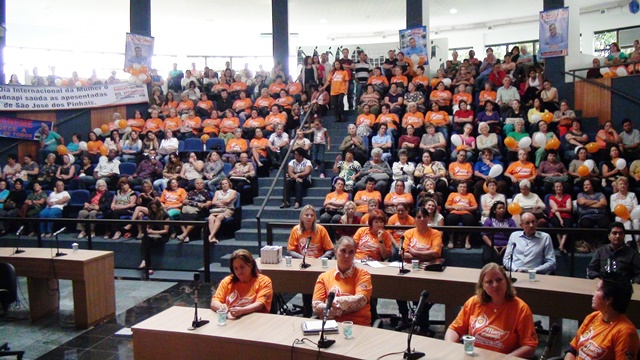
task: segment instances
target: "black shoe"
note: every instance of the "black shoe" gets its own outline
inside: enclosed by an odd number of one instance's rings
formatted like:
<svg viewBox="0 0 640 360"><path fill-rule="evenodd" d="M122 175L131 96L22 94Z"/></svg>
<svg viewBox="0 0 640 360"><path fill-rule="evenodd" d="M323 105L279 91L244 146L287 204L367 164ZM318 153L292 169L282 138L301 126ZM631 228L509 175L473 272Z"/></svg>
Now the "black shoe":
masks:
<svg viewBox="0 0 640 360"><path fill-rule="evenodd" d="M288 202L284 202L280 207L281 209L285 208L289 208L290 207L290 203Z"/></svg>

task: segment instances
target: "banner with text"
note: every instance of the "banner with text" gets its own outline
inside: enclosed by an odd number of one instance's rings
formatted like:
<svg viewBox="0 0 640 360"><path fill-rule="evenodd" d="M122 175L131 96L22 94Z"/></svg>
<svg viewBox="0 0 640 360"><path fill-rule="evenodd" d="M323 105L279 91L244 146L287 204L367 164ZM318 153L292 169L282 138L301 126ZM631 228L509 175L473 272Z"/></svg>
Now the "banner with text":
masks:
<svg viewBox="0 0 640 360"><path fill-rule="evenodd" d="M568 55L569 14L569 8L565 7L557 9L544 11L540 12L539 29L539 54L541 58L548 58L566 56Z"/></svg>
<svg viewBox="0 0 640 360"><path fill-rule="evenodd" d="M41 134L40 130L42 124L47 124L50 130L54 124L50 121L46 121L23 119L0 117L0 137L15 138L25 140L40 140Z"/></svg>
<svg viewBox="0 0 640 360"><path fill-rule="evenodd" d="M104 107L109 106L131 104L148 102L147 86L125 83L109 84L82 87L62 87L32 86L0 85L0 111L29 111Z"/></svg>

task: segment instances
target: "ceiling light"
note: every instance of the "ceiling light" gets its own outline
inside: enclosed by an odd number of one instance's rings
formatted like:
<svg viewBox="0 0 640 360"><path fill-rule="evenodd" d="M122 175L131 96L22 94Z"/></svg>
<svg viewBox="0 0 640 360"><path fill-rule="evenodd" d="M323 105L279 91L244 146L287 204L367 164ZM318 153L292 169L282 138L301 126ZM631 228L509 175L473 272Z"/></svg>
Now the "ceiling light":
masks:
<svg viewBox="0 0 640 360"><path fill-rule="evenodd" d="M455 14L459 11L457 9L453 8L452 8L449 10L450 14Z"/></svg>

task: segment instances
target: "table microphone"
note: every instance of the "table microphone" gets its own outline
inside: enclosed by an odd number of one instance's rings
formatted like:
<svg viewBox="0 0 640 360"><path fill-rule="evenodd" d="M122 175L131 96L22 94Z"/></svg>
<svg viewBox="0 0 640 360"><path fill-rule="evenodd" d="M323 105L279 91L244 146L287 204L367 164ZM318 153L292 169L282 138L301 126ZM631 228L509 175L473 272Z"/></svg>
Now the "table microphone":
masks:
<svg viewBox="0 0 640 360"><path fill-rule="evenodd" d="M210 320L203 320L198 318L198 300L199 302L198 295L199 287L200 273L194 273L194 304L195 310L194 319L192 322L192 326L187 330L194 330L210 322L208 321Z"/></svg>
<svg viewBox="0 0 640 360"><path fill-rule="evenodd" d="M329 312L332 307L333 302L335 298L335 292L330 292L328 295L325 308L323 312L323 316L321 329L320 338L318 342L318 348L328 348L335 343L335 340L331 340L325 339L324 335L324 331L325 325Z"/></svg>
<svg viewBox="0 0 640 360"><path fill-rule="evenodd" d="M67 254L65 253L60 252L59 240L58 235L66 230L66 227L63 227L54 233L53 236L55 236L56 241L57 253L54 255L57 257L63 256Z"/></svg>
<svg viewBox="0 0 640 360"><path fill-rule="evenodd" d="M512 242L512 247L510 256L510 260L509 275L511 282L514 283L517 281L517 278L512 277L513 262L513 258L516 245L515 241L513 244Z"/></svg>
<svg viewBox="0 0 640 360"><path fill-rule="evenodd" d="M412 336L414 329L417 324L418 319L422 314L427 303L427 299L430 293L426 290L423 290L411 325L410 330L407 341L407 348L403 355L403 359L414 360L418 359L426 355L422 352L416 352L411 350L411 342Z"/></svg>
<svg viewBox="0 0 640 360"><path fill-rule="evenodd" d="M542 360L546 360L549 358L549 354L556 338L561 332L561 328L557 323L553 323L550 328L546 346L545 347L542 354L539 359Z"/></svg>
<svg viewBox="0 0 640 360"><path fill-rule="evenodd" d="M312 238L310 235L307 239L307 242L303 251L303 261L300 265L301 268L307 268L311 266L309 263L306 263L306 258L308 250L308 248Z"/></svg>
<svg viewBox="0 0 640 360"><path fill-rule="evenodd" d="M410 270L404 268L404 246L403 246L405 238L404 235L401 235L400 251L401 257L401 261L400 259L401 265L401 267L398 274L403 275L410 272Z"/></svg>
<svg viewBox="0 0 640 360"><path fill-rule="evenodd" d="M24 253L26 251L24 250L20 250L19 247L19 242L21 234L24 229L25 226L23 224L18 230L16 233L17 238L16 241L16 248L14 252L14 254Z"/></svg>

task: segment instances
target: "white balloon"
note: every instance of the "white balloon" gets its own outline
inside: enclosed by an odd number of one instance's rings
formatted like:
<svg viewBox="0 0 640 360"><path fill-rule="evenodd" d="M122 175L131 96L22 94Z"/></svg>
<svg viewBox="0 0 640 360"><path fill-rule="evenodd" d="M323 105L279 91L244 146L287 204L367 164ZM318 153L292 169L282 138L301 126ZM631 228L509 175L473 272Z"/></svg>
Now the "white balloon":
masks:
<svg viewBox="0 0 640 360"><path fill-rule="evenodd" d="M604 68L600 68L600 72L603 76L604 75L609 72L610 72L610 69L607 67L602 67Z"/></svg>
<svg viewBox="0 0 640 360"><path fill-rule="evenodd" d="M462 145L462 139L459 135L455 134L451 136L451 141L454 146L457 147L461 145Z"/></svg>
<svg viewBox="0 0 640 360"><path fill-rule="evenodd" d="M102 134L102 130L99 128L95 128L94 130L94 134L95 132L97 136L101 136Z"/></svg>
<svg viewBox="0 0 640 360"><path fill-rule="evenodd" d="M443 84L447 87L449 87L451 84L452 80L448 78L446 78L442 80Z"/></svg>
<svg viewBox="0 0 640 360"><path fill-rule="evenodd" d="M529 137L524 137L519 141L518 146L520 149L524 149L528 148L531 144L531 138Z"/></svg>
<svg viewBox="0 0 640 360"><path fill-rule="evenodd" d="M56 78L54 82L56 86L61 86L62 84L62 79L58 78Z"/></svg>
<svg viewBox="0 0 640 360"><path fill-rule="evenodd" d="M146 81L148 77L146 74L139 74L138 77L138 79L142 82Z"/></svg>
<svg viewBox="0 0 640 360"><path fill-rule="evenodd" d="M488 174L488 176L492 178L496 178L502 174L503 172L503 166L498 164L499 165L494 165L490 170Z"/></svg>
<svg viewBox="0 0 640 360"><path fill-rule="evenodd" d="M618 170L624 170L622 169L626 168L627 164L626 160L622 158L619 158L616 163L615 165Z"/></svg>
<svg viewBox="0 0 640 360"><path fill-rule="evenodd" d="M66 155L69 157L70 164L71 164L75 163L75 159L74 155L70 154Z"/></svg>
<svg viewBox="0 0 640 360"><path fill-rule="evenodd" d="M87 146L87 142L83 141L82 140L79 144L79 149L83 151L87 151L88 150Z"/></svg>
<svg viewBox="0 0 640 360"><path fill-rule="evenodd" d="M82 87L82 83L80 81L76 81L78 82L75 82L75 86L78 87Z"/></svg>
<svg viewBox="0 0 640 360"><path fill-rule="evenodd" d="M411 55L410 59L412 63L416 66L418 65L420 59L418 55L416 54L412 54L414 55Z"/></svg>
<svg viewBox="0 0 640 360"><path fill-rule="evenodd" d="M141 67L141 65L137 63L134 63L132 67L137 70L139 70Z"/></svg>
<svg viewBox="0 0 640 360"><path fill-rule="evenodd" d="M143 84L142 80L141 82L140 79L136 78L135 84L140 86L141 85Z"/></svg>
<svg viewBox="0 0 640 360"><path fill-rule="evenodd" d="M640 205L636 205L630 214L630 218L633 220L637 220L640 219Z"/></svg>
<svg viewBox="0 0 640 360"><path fill-rule="evenodd" d="M537 114L533 114L535 115L532 115L531 119L534 124L537 123L541 120L542 120L542 119L541 115Z"/></svg>
<svg viewBox="0 0 640 360"><path fill-rule="evenodd" d="M627 76L628 74L626 68L623 66L621 66L616 69L616 74L620 77Z"/></svg>
<svg viewBox="0 0 640 360"><path fill-rule="evenodd" d="M594 169L595 165L596 165L594 160L590 159L589 159L585 161L584 164L589 170L590 172Z"/></svg>
<svg viewBox="0 0 640 360"><path fill-rule="evenodd" d="M534 135L534 140L538 147L543 148L545 147L546 143L547 140L545 135L543 133L539 132Z"/></svg>
<svg viewBox="0 0 640 360"><path fill-rule="evenodd" d="M132 75L128 78L127 82L128 81L131 84L137 83L135 82L139 79L136 76Z"/></svg>

